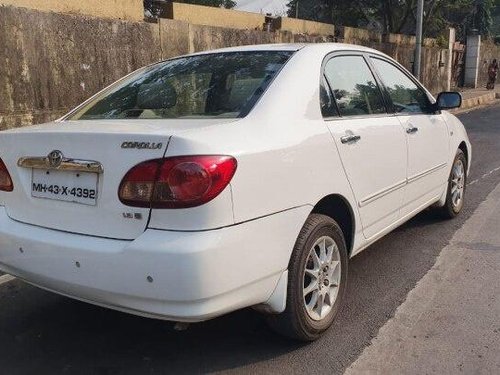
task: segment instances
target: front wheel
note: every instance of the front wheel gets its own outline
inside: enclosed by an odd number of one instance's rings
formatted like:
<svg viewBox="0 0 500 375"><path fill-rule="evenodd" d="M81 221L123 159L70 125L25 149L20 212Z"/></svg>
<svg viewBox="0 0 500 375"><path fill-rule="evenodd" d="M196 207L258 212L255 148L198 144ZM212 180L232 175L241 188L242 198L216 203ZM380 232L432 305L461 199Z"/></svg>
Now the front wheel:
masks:
<svg viewBox="0 0 500 375"><path fill-rule="evenodd" d="M454 218L460 213L464 206L467 175L467 163L466 158L462 150L458 149L448 181L447 196L445 205L440 210L445 218Z"/></svg>
<svg viewBox="0 0 500 375"><path fill-rule="evenodd" d="M337 223L328 216L317 214L311 214L304 225L296 242L289 265L289 273L286 310L281 314L269 316L268 320L271 327L279 333L291 338L304 341L312 341L316 339L330 327L339 309L346 288L348 255L343 233Z"/></svg>

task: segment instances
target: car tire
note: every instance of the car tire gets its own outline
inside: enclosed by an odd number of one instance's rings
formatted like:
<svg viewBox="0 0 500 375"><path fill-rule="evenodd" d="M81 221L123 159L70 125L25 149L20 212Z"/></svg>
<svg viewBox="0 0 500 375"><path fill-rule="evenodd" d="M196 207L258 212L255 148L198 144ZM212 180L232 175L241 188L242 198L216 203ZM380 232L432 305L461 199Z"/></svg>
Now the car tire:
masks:
<svg viewBox="0 0 500 375"><path fill-rule="evenodd" d="M272 329L285 336L294 339L304 341L313 341L320 337L331 325L340 308L346 288L347 280L348 253L343 233L338 224L331 218L325 215L317 214L311 214L304 225L295 244L288 267L288 281L286 309L283 313L269 316L268 321Z"/></svg>
<svg viewBox="0 0 500 375"><path fill-rule="evenodd" d="M452 219L459 215L463 208L464 204L466 187L467 177L467 161L464 152L459 149L454 160L448 181L446 201L444 206L440 210L442 216L446 219Z"/></svg>

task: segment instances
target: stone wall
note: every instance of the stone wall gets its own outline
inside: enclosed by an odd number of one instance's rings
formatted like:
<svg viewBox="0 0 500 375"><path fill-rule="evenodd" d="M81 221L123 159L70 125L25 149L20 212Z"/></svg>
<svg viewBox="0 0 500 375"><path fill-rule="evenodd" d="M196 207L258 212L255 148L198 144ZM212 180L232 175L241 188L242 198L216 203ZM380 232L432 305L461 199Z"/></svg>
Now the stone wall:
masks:
<svg viewBox="0 0 500 375"><path fill-rule="evenodd" d="M68 13L93 16L98 17L117 19L133 20L138 21L144 18L143 0L54 0L0 0L0 5L10 5L45 11L50 11L64 13Z"/></svg>
<svg viewBox="0 0 500 375"><path fill-rule="evenodd" d="M156 23L124 21L39 11L0 5L0 97L0 129L25 125L53 120L115 80L140 67L163 59L193 52L223 47L252 44L300 42L320 42L333 41L333 36L316 36L305 34L296 34L286 31L268 32L256 30L245 30L197 25L169 19L161 19ZM362 44L378 49L394 57L410 70L414 47L409 43L390 43L377 37L361 39L359 33L338 34L339 41ZM446 51L432 47L424 48L423 81L433 93L446 89L446 83L439 63L445 60Z"/></svg>

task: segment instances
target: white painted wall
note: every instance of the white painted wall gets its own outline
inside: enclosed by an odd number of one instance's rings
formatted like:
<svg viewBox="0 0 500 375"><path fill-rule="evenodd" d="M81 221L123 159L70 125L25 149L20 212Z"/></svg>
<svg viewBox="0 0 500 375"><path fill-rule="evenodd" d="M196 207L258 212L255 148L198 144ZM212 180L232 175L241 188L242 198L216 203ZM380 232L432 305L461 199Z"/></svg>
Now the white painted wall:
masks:
<svg viewBox="0 0 500 375"><path fill-rule="evenodd" d="M478 84L478 79L479 63L481 43L481 35L469 35L467 39L465 70L464 84L466 87L477 88Z"/></svg>

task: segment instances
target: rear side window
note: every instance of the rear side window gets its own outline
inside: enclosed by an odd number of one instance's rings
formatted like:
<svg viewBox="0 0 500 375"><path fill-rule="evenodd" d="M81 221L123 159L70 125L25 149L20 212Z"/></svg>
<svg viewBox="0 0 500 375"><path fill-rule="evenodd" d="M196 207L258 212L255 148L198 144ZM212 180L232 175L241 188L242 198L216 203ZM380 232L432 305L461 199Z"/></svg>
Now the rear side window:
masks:
<svg viewBox="0 0 500 375"><path fill-rule="evenodd" d="M242 117L248 113L273 79L294 52L287 51L253 51L248 52L218 53L184 57L168 61L148 67L115 84L69 117L70 120L115 119L159 119L182 118L211 118L215 117L228 118Z"/></svg>
<svg viewBox="0 0 500 375"><path fill-rule="evenodd" d="M337 108L336 107L335 102L332 96L325 77L322 77L320 84L320 104L322 115L326 118L331 117L338 116Z"/></svg>
<svg viewBox="0 0 500 375"><path fill-rule="evenodd" d="M325 65L324 73L333 92L341 116L358 116L387 113L380 89L371 71L362 56L339 56L331 58Z"/></svg>
<svg viewBox="0 0 500 375"><path fill-rule="evenodd" d="M376 58L372 58L372 61L384 84L391 99L396 113L426 113L430 111L430 102L425 92L412 81L408 76L395 66L383 60Z"/></svg>

